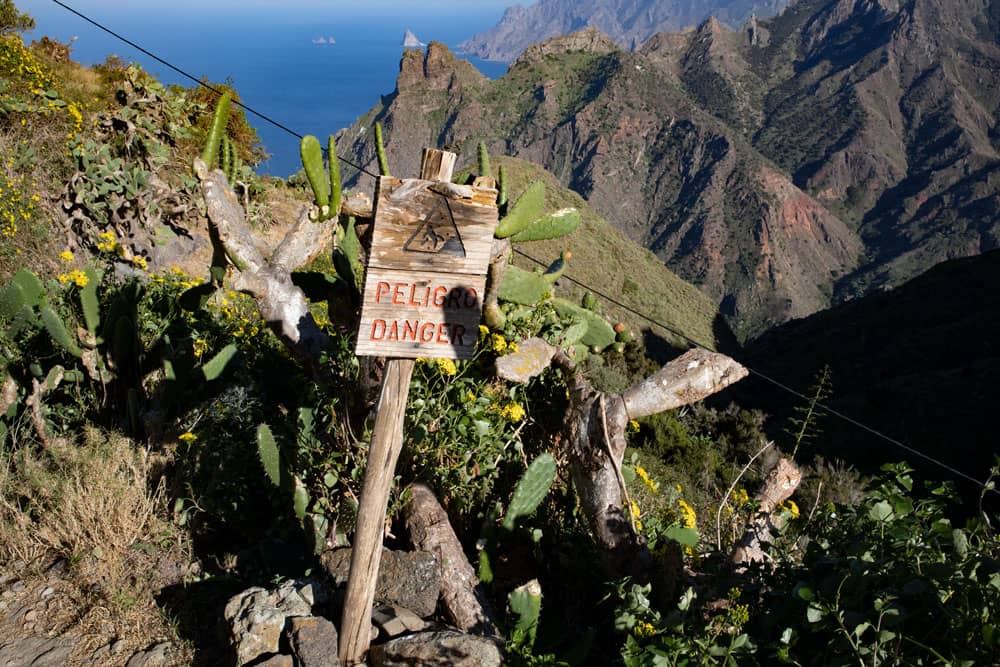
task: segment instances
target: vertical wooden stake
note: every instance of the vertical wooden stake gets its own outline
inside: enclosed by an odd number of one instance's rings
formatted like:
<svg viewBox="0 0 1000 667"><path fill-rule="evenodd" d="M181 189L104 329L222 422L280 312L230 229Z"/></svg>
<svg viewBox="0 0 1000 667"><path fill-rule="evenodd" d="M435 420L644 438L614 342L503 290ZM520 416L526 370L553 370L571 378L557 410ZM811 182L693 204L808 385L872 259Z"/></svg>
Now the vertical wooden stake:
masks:
<svg viewBox="0 0 1000 667"><path fill-rule="evenodd" d="M339 658L343 667L352 667L362 664L370 646L371 615L382 547L382 538L388 502L396 466L403 443L403 429L410 382L414 364L413 359L389 359L386 365L378 403L360 500L347 589L339 635ZM457 155L438 150L424 149L420 178L427 180L450 181Z"/></svg>

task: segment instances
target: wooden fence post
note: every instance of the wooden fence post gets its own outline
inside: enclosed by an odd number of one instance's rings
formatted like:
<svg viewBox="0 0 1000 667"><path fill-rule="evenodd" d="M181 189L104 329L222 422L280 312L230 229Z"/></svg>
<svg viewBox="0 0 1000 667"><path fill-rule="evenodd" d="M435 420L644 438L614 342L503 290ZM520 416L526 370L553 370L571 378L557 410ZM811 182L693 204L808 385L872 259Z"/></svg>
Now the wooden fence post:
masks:
<svg viewBox="0 0 1000 667"><path fill-rule="evenodd" d="M348 582L339 636L339 656L341 664L348 667L362 664L370 645L371 614L382 548L382 538L389 496L396 466L403 444L403 428L410 381L415 361L411 359L389 359L386 365L379 398L360 500ZM450 182L456 158L456 154L426 148L422 156L421 179Z"/></svg>

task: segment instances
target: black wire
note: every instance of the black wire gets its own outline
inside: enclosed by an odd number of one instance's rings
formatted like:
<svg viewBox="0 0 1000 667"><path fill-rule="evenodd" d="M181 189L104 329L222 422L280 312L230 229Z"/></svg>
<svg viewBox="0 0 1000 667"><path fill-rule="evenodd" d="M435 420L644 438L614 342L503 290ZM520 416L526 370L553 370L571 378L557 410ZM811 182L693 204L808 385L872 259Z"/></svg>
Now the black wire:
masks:
<svg viewBox="0 0 1000 667"><path fill-rule="evenodd" d="M816 406L836 417L894 445L982 488L988 489L985 483L939 460L897 440L838 411L819 401L815 401ZM630 313L681 338L693 346L708 350L710 347L690 337L677 329L637 311L607 294L583 283L564 273L561 278L587 290ZM752 374L790 394L806 401L812 401L813 399L757 370L740 363ZM513 249L516 253L541 266L548 266L543 262L518 249Z"/></svg>
<svg viewBox="0 0 1000 667"><path fill-rule="evenodd" d="M896 446L975 484L983 489L987 488L986 484L951 466L880 432L818 401L816 405L827 412ZM59 0L51 1L103 31L120 40L195 83L221 96L223 92L192 75L76 10ZM579 281L564 273L563 278L640 318L675 335L696 347L709 350L709 346L690 337L677 329L637 311L609 295ZM285 125L241 102L234 100L235 104L268 123L301 140L304 136ZM810 402L811 398L744 364L749 372L790 394ZM338 160L370 176L378 177L378 175L338 155ZM547 265L543 262L515 248L514 252L543 267Z"/></svg>
<svg viewBox="0 0 1000 667"><path fill-rule="evenodd" d="M185 71L98 22L92 19L69 6L60 0L51 0L56 4L110 35L123 42L197 84L221 96L224 92ZM241 102L234 99L235 104L266 122L301 140L304 136L285 125ZM376 174L353 162L338 155L338 160L370 176L377 177ZM323 152L327 152L327 148L322 148Z"/></svg>

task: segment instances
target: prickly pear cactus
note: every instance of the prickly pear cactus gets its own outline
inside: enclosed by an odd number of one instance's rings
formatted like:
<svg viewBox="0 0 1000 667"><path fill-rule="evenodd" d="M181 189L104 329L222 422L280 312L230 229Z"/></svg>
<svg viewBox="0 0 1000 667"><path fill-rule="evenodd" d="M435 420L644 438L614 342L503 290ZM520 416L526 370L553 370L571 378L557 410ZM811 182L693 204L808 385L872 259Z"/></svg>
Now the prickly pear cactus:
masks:
<svg viewBox="0 0 1000 667"><path fill-rule="evenodd" d="M508 599L511 611L517 617L511 638L514 643L529 648L533 646L537 632L540 613L542 592L538 579L534 579L517 588L509 594Z"/></svg>
<svg viewBox="0 0 1000 667"><path fill-rule="evenodd" d="M591 311L576 305L564 299L554 297L552 304L558 314L565 318L571 318L587 324L587 332L579 340L580 344L593 348L603 349L614 343L616 339L616 333L610 324L601 316Z"/></svg>
<svg viewBox="0 0 1000 667"><path fill-rule="evenodd" d="M565 208L532 222L526 227L510 236L511 240L517 242L525 242L552 239L564 236L574 231L581 224L581 217L579 211L574 208Z"/></svg>
<svg viewBox="0 0 1000 667"><path fill-rule="evenodd" d="M543 453L536 458L529 466L524 475L518 483L503 522L504 529L513 530L518 518L529 515L535 511L547 494L555 478L556 464L551 454Z"/></svg>
<svg viewBox="0 0 1000 667"><path fill-rule="evenodd" d="M312 135L306 135L300 142L300 157L308 180L314 195L315 202L320 211L320 219L324 219L329 213L329 199L330 195L328 177L323 162L322 149L318 139Z"/></svg>
<svg viewBox="0 0 1000 667"><path fill-rule="evenodd" d="M267 424L259 424L257 431L257 453L266 474L268 478L275 487L281 487L281 468L280 453L276 441L270 428Z"/></svg>
<svg viewBox="0 0 1000 667"><path fill-rule="evenodd" d="M209 170L217 166L219 153L226 130L232 97L231 93L227 91L219 99L213 116L207 140L201 156Z"/></svg>
<svg viewBox="0 0 1000 667"><path fill-rule="evenodd" d="M512 236L522 231L541 214L544 205L545 193L545 185L541 180L531 183L514 205L510 207L509 212L500 222L495 231L495 236L502 239Z"/></svg>

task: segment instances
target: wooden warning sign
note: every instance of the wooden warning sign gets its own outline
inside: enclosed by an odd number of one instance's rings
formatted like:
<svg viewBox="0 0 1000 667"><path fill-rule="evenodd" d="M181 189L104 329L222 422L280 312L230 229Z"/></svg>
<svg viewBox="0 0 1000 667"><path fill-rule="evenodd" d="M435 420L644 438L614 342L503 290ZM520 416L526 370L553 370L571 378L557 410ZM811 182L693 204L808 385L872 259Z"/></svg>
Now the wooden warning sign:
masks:
<svg viewBox="0 0 1000 667"><path fill-rule="evenodd" d="M473 356L481 314L483 290L498 216L495 189L460 185L437 181L380 177L376 188L373 235L366 276L362 314L356 349L358 355L410 358L422 357L463 359Z"/></svg>

